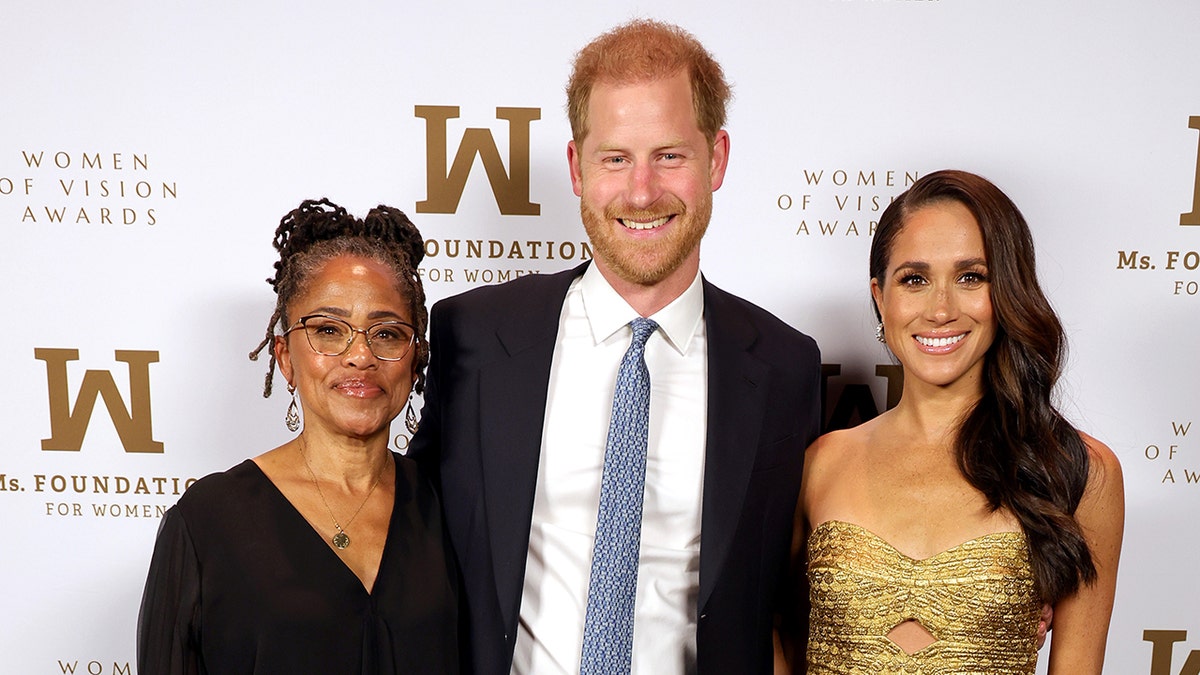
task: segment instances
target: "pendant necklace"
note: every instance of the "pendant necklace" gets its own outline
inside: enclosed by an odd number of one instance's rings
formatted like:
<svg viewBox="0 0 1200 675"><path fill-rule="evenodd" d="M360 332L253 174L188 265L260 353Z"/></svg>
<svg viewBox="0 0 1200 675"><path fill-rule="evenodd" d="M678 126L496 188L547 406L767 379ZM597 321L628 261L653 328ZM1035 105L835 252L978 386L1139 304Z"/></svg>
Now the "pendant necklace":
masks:
<svg viewBox="0 0 1200 675"><path fill-rule="evenodd" d="M298 447L314 486L333 522L337 531L331 539L332 545L340 550L346 549L351 543L350 538L338 521L328 503L321 489L305 453L303 437ZM383 467L376 475L374 481L365 498L348 521L346 527L349 527L370 498L379 483L384 470L388 464L385 459Z"/></svg>

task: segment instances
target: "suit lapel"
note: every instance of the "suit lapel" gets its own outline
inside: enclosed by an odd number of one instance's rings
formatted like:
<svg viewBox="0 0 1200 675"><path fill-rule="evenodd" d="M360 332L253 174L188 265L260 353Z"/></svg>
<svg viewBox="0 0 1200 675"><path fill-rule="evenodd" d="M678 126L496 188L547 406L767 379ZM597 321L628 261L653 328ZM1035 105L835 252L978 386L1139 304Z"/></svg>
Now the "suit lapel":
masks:
<svg viewBox="0 0 1200 675"><path fill-rule="evenodd" d="M724 294L706 281L704 309L708 344L708 376L707 429L701 527L699 608L702 612L729 555L760 440L761 422L766 403L768 367L747 351L757 337L757 331L736 305Z"/></svg>
<svg viewBox="0 0 1200 675"><path fill-rule="evenodd" d="M512 307L508 320L497 328L495 335L502 348L500 357L480 370L480 390L481 457L487 526L491 536L491 551L498 596L506 631L514 626L520 604L543 429L549 378L563 301L571 281L583 272L586 265L540 279L525 289L519 305Z"/></svg>
<svg viewBox="0 0 1200 675"><path fill-rule="evenodd" d="M497 593L506 631L514 626L520 603L550 374L562 303L571 282L587 265L539 280L494 334L502 346L501 357L480 369L481 458L485 507ZM724 293L705 282L705 316L708 344L708 387L706 448L701 531L699 607L702 611L729 555L755 459L767 389L768 368L748 351L758 333Z"/></svg>

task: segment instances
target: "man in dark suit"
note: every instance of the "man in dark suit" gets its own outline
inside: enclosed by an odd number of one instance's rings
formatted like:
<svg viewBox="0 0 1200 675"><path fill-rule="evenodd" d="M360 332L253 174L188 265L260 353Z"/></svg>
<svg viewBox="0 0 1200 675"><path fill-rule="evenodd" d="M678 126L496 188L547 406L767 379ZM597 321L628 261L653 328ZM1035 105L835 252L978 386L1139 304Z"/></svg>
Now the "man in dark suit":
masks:
<svg viewBox="0 0 1200 675"><path fill-rule="evenodd" d="M730 91L719 66L693 36L674 26L636 20L597 38L577 55L567 93L573 140L567 145L570 173L595 259L565 272L476 289L434 305L430 325L431 356L423 417L409 452L438 477L448 530L461 569L463 663L474 673L581 673L602 664L608 672L771 673L773 624L781 602L804 450L819 432L819 355L814 342L761 309L706 282L699 273L699 245L711 215L712 194L723 182L730 140L723 127ZM641 317L652 319L642 358L649 376L648 419L636 432L616 432L625 365ZM626 489L611 486L608 472L625 434L642 438L636 509L605 515L604 496ZM609 550L598 523L634 529L634 562L615 572L596 562ZM612 574L625 579L636 602L625 619L609 619Z"/></svg>

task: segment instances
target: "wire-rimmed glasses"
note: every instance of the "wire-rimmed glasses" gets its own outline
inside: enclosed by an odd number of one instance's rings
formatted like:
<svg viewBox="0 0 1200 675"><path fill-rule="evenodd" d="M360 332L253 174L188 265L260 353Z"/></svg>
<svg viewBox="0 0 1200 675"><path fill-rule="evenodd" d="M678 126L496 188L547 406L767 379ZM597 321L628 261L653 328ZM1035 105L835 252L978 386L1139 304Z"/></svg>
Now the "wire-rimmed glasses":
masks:
<svg viewBox="0 0 1200 675"><path fill-rule="evenodd" d="M330 356L341 356L347 352L357 334L361 333L366 340L369 349L376 358L385 361L399 361L406 356L415 342L416 334L413 325L400 321L384 321L373 324L364 329L355 327L344 320L323 314L315 314L302 317L282 334L286 335L298 329L302 329L311 348L319 354Z"/></svg>

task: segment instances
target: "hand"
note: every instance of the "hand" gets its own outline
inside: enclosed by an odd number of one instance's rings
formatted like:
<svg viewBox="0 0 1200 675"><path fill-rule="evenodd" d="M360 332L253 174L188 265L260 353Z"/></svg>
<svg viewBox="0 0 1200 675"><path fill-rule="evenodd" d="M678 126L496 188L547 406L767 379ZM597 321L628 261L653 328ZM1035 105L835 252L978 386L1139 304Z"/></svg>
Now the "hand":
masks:
<svg viewBox="0 0 1200 675"><path fill-rule="evenodd" d="M1038 623L1037 640L1037 649L1040 650L1044 645L1053 620L1053 607L1049 604L1044 604Z"/></svg>

